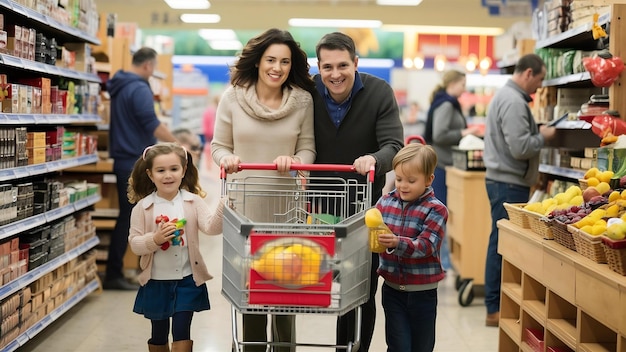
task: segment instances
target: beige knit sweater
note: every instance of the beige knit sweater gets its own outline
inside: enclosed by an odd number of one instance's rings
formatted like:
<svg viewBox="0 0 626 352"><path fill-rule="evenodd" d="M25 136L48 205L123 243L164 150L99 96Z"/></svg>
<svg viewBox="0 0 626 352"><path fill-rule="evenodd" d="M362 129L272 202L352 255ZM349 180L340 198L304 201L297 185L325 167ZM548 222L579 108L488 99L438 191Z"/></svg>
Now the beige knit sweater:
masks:
<svg viewBox="0 0 626 352"><path fill-rule="evenodd" d="M230 86L224 93L217 108L214 135L211 145L212 155L217 165L225 155L238 155L242 163L271 163L277 157L283 155L296 156L304 163L313 163L315 158L315 150L312 96L301 88L284 89L281 106L277 109L271 109L261 104L256 95L254 86L247 88ZM268 214L274 214L274 210L268 208L267 200L247 198L245 215L254 221L273 221ZM283 176L274 171L244 171L229 176L230 182L234 179L244 180L251 184L266 183L268 182L249 178L255 176ZM241 202L244 197L243 192L229 196ZM278 189L289 182L283 181L273 182ZM238 210L244 212L244 208L240 205ZM267 190L274 188L268 186L263 188ZM294 182L290 182L291 187Z"/></svg>

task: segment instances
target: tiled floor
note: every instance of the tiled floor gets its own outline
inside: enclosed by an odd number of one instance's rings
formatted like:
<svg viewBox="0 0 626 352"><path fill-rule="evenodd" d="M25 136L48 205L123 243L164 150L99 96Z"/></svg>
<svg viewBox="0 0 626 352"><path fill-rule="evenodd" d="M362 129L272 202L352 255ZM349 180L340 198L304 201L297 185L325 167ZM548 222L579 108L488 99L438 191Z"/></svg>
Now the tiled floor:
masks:
<svg viewBox="0 0 626 352"><path fill-rule="evenodd" d="M117 291L104 291L89 296L26 344L18 351L47 352L98 352L147 351L146 343L150 333L149 321L131 311L136 293ZM439 285L439 296L436 351L447 352L486 352L497 351L498 329L484 327L485 310L481 297L476 297L470 307L461 307L457 302L458 294L454 287L454 275L451 275ZM229 352L231 345L231 327L230 304L221 294L221 236L211 237L202 237L202 252L209 269L217 277L208 283L212 309L195 315L192 326L192 338L194 342L194 351L213 352ZM299 315L297 319L297 341L318 344L332 344L334 340L335 316ZM377 298L379 319L377 321L374 339L370 351L375 352L384 352L386 348L384 336L384 313L380 305L380 293ZM203 186L209 193L210 202L215 201L220 191L215 169L210 171L202 168ZM297 351L332 351L328 348L302 348Z"/></svg>

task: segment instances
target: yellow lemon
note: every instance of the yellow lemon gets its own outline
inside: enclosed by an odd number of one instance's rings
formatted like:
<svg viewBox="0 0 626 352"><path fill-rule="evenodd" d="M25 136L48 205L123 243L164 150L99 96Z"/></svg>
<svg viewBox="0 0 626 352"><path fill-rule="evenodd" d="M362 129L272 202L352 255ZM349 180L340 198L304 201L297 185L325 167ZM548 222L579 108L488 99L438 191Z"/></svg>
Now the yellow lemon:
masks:
<svg viewBox="0 0 626 352"><path fill-rule="evenodd" d="M619 199L621 199L621 196L620 192L616 191L612 191L614 192L611 192L608 198L609 203L610 202L617 201Z"/></svg>
<svg viewBox="0 0 626 352"><path fill-rule="evenodd" d="M574 186L570 186L566 191L566 193L570 194L570 193L574 195L574 196L578 195L582 195L582 191L580 187L576 185L572 185Z"/></svg>
<svg viewBox="0 0 626 352"><path fill-rule="evenodd" d="M582 196L581 195L577 195L570 200L569 204L572 205L581 206L584 202L584 200Z"/></svg>
<svg viewBox="0 0 626 352"><path fill-rule="evenodd" d="M595 187L601 182L595 177L591 177L587 179L587 183L588 187Z"/></svg>
<svg viewBox="0 0 626 352"><path fill-rule="evenodd" d="M626 189L624 189L621 193L621 198L626 200Z"/></svg>
<svg viewBox="0 0 626 352"><path fill-rule="evenodd" d="M598 168L594 167L592 167L585 173L584 178L587 179L591 178L592 177L596 177L596 175L600 172Z"/></svg>
<svg viewBox="0 0 626 352"><path fill-rule="evenodd" d="M610 170L608 170L600 173L597 177L601 182L604 182L609 183L614 174L614 172Z"/></svg>
<svg viewBox="0 0 626 352"><path fill-rule="evenodd" d="M607 192L611 189L609 184L606 182L600 182L595 188L601 195Z"/></svg>
<svg viewBox="0 0 626 352"><path fill-rule="evenodd" d="M364 218L366 226L370 228L374 228L383 225L383 220L381 212L376 208L372 208L367 210Z"/></svg>
<svg viewBox="0 0 626 352"><path fill-rule="evenodd" d="M582 227L581 226L580 230L586 233L591 234L591 233L593 226L589 225L586 225Z"/></svg>
<svg viewBox="0 0 626 352"><path fill-rule="evenodd" d="M606 217L610 217L613 218L618 217L619 210L620 208L617 204L613 204L606 209Z"/></svg>

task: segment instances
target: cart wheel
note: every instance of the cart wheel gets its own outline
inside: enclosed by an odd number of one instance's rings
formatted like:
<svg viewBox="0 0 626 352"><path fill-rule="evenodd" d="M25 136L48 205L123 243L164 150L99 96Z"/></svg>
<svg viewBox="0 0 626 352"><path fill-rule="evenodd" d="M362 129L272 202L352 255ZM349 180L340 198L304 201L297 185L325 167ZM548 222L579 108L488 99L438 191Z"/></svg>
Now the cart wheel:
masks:
<svg viewBox="0 0 626 352"><path fill-rule="evenodd" d="M473 285L473 280L471 279L467 279L462 282L460 289L459 287L459 292L458 301L461 306L465 307L469 306L472 302L474 298Z"/></svg>
<svg viewBox="0 0 626 352"><path fill-rule="evenodd" d="M457 275L455 279L455 290L459 291L459 290L463 283L463 281L460 276L461 275Z"/></svg>

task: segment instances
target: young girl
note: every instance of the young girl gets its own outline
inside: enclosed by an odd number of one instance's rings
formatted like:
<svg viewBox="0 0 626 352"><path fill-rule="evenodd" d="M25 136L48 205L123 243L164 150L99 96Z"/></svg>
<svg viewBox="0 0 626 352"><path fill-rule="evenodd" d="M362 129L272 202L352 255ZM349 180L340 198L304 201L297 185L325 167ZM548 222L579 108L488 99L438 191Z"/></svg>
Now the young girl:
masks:
<svg viewBox="0 0 626 352"><path fill-rule="evenodd" d="M382 303L385 313L385 329L388 352L429 352L433 350L435 342L435 327L437 304L437 283L445 277L440 258L440 249L444 236L448 214L447 209L436 197L431 186L437 161L437 155L431 146L415 143L403 147L393 159L392 165L395 172L395 190L381 198L376 205L383 215L383 219L393 233L379 235L379 243L388 249L381 254L378 274L384 278L382 289Z"/></svg>
<svg viewBox="0 0 626 352"><path fill-rule="evenodd" d="M191 161L191 157L183 147L173 143L160 143L145 149L142 157L135 163L129 182L128 195L130 203L137 203L132 210L129 241L132 252L140 256L140 266L142 270L138 277L140 285L133 311L151 320L153 334L148 342L149 351L162 352L169 351L168 340L171 317L173 338L172 351L192 351L190 335L193 312L211 309L205 282L211 278L199 250L199 231L209 235L216 235L222 233L222 214L224 203L220 201L215 213L211 215L208 204L202 199L206 194L199 185L197 170Z"/></svg>

